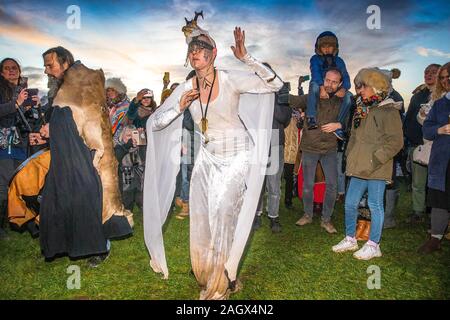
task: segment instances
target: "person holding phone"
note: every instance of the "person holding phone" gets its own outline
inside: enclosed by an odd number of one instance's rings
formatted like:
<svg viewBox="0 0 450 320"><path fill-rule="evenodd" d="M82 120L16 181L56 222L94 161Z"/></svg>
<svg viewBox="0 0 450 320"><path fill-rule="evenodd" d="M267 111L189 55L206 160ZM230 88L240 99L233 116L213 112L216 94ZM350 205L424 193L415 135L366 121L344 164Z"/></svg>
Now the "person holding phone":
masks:
<svg viewBox="0 0 450 320"><path fill-rule="evenodd" d="M5 235L4 228L7 222L7 201L8 184L15 170L20 163L27 158L27 131L23 125L23 119L20 117L19 108L22 108L29 95L26 89L26 78L21 77L21 69L19 64L14 58L5 58L0 63L0 238ZM37 102L38 98L34 96L30 98Z"/></svg>
<svg viewBox="0 0 450 320"><path fill-rule="evenodd" d="M157 109L157 105L154 99L154 94L152 90L146 88L139 91L134 99L130 103L129 108L127 113L127 117L132 124L137 128L146 128L146 123L151 114Z"/></svg>
<svg viewBox="0 0 450 320"><path fill-rule="evenodd" d="M140 135L145 135L144 128L137 128L132 125L128 125L123 128L119 137L119 143L114 147L115 154L119 164L118 170L119 172L119 185L122 196L122 199L125 209L132 210L135 204L142 210L143 196L143 177L145 166L145 154L146 148Z"/></svg>

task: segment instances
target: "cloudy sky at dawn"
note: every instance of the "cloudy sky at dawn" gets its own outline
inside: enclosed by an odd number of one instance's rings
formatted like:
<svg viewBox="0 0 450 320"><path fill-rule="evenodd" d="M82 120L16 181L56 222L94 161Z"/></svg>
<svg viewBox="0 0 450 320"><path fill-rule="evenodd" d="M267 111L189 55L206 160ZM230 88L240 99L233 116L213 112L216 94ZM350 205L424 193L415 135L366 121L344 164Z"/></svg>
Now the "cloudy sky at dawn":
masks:
<svg viewBox="0 0 450 320"><path fill-rule="evenodd" d="M318 34L326 30L332 31L339 37L340 55L344 60L352 79L361 67L399 68L402 72L400 79L394 81L394 85L408 102L412 90L423 81L423 69L430 63L444 63L450 61L450 5L448 1L324 1L251 1L239 0L200 1L195 0L143 1L0 1L0 58L11 57L19 61L31 87L39 87L44 94L46 90L46 78L43 73L41 53L50 47L61 45L70 50L75 57L91 68L102 68L107 77L121 77L128 88L131 99L139 89L146 87L154 89L158 102L162 86L163 72L170 71L172 81L181 81L191 69L184 67L186 55L186 44L181 29L185 22L184 17L192 19L194 11L203 10L205 19L198 18L200 26L210 32L218 45L218 57L215 64L219 67L236 69L244 66L234 58L230 47L233 43L233 29L237 25L246 30L246 45L251 54L261 60L269 62L282 78L296 88L298 76L309 74L309 59L314 53L314 43ZM369 30L366 23L370 15L366 9L373 4L379 6L381 15L381 29ZM75 4L80 10L80 29L69 29L66 22L71 15L66 9Z"/></svg>

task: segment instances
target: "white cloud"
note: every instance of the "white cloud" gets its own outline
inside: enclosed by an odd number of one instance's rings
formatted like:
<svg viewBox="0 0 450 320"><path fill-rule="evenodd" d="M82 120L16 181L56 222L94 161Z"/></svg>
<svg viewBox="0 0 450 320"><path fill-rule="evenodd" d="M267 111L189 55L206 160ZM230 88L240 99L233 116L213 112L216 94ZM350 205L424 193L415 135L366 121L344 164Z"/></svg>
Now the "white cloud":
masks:
<svg viewBox="0 0 450 320"><path fill-rule="evenodd" d="M432 56L442 57L446 58L450 58L450 53L446 53L442 51L435 49L421 47L417 47L416 50L417 53L421 56L427 57Z"/></svg>

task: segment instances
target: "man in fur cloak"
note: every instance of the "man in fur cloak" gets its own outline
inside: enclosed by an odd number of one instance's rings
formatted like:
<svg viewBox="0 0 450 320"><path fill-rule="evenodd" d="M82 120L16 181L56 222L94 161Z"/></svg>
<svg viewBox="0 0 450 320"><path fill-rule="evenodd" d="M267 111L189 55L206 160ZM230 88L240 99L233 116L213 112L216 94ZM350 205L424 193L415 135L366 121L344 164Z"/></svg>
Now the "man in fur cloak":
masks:
<svg viewBox="0 0 450 320"><path fill-rule="evenodd" d="M52 112L49 123L41 129L41 135L50 139L51 160L48 173L41 193L42 197L40 208L40 236L41 248L45 257L49 259L61 254L67 254L71 257L91 257L90 264L95 266L106 258L109 251L109 238L124 237L132 233L133 220L131 212L124 209L118 186L118 165L114 155L111 128L105 101L104 76L102 70L91 70L78 61L75 62L71 53L62 47L48 49L43 55L45 71L49 78L49 98Z"/></svg>

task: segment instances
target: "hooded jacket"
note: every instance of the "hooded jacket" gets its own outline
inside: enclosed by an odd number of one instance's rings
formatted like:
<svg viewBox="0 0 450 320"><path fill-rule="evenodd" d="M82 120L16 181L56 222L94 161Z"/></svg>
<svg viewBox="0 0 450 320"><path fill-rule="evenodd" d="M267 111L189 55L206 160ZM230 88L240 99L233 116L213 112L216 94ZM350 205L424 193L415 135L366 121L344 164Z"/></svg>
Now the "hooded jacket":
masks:
<svg viewBox="0 0 450 320"><path fill-rule="evenodd" d="M312 56L310 60L311 80L320 86L324 85L324 77L326 72L329 68L334 67L340 70L342 74L343 78L343 82L342 87L348 90L351 88L351 84L349 75L346 69L346 66L343 60L338 56L339 50L339 45L338 40L335 34L329 31L324 31L326 32L321 33L316 40L315 46L315 50L316 54ZM331 57L327 57L322 54L319 47L325 43L328 43L334 45L335 49Z"/></svg>
<svg viewBox="0 0 450 320"><path fill-rule="evenodd" d="M393 157L403 148L403 137L401 117L399 111L402 106L402 102L396 102L392 99L388 98L375 107L371 108L366 118L362 119L359 127L355 129L352 122L351 133L347 150L347 156L346 175L363 179L392 181Z"/></svg>

